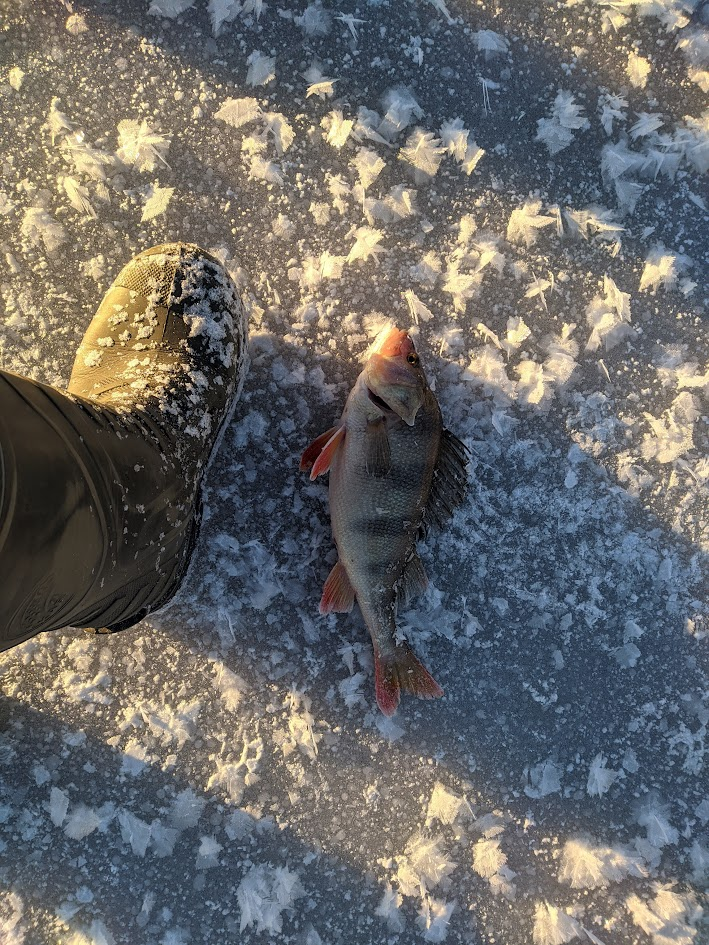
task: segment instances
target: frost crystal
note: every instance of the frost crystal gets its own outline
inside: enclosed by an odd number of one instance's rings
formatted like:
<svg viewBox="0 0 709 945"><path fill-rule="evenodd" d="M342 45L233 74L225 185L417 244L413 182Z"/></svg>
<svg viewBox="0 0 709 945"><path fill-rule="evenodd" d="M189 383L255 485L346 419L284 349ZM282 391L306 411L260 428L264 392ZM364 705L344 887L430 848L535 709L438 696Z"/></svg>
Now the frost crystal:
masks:
<svg viewBox="0 0 709 945"><path fill-rule="evenodd" d="M61 827L67 814L69 803L69 798L66 793L55 787L52 787L50 795L50 817L54 826Z"/></svg>
<svg viewBox="0 0 709 945"><path fill-rule="evenodd" d="M354 121L344 118L342 111L338 110L334 110L322 119L321 124L326 133L326 139L329 144L338 149L342 147L346 142L354 126Z"/></svg>
<svg viewBox="0 0 709 945"><path fill-rule="evenodd" d="M235 128L238 128L245 124L255 120L261 116L261 108L258 102L255 98L247 97L236 99L231 98L226 100L222 107L216 112L214 117L226 123Z"/></svg>
<svg viewBox="0 0 709 945"><path fill-rule="evenodd" d="M80 213L89 218L96 219L96 213L89 199L89 190L71 177L64 177L61 182L63 187L72 206Z"/></svg>
<svg viewBox="0 0 709 945"><path fill-rule="evenodd" d="M546 902L541 902L536 905L533 933L533 939L534 945L563 945L575 938L581 937L582 929L579 923L564 911Z"/></svg>
<svg viewBox="0 0 709 945"><path fill-rule="evenodd" d="M600 796L608 792L613 783L618 777L618 772L606 768L607 759L600 753L596 755L591 764L587 782L587 793L591 796Z"/></svg>
<svg viewBox="0 0 709 945"><path fill-rule="evenodd" d="M640 808L637 819L639 825L646 828L648 842L653 846L659 848L677 843L679 839L679 833L671 824L668 817L669 807L658 800L656 796L651 796Z"/></svg>
<svg viewBox="0 0 709 945"><path fill-rule="evenodd" d="M169 168L164 156L170 147L170 137L156 132L150 127L145 119L141 122L131 119L121 121L118 125L118 140L119 146L116 153L119 159L125 163L132 165L139 171L151 171L155 169L159 162Z"/></svg>
<svg viewBox="0 0 709 945"><path fill-rule="evenodd" d="M425 178L432 178L437 172L445 152L441 146L441 141L432 134L417 127L408 138L406 144L399 152L399 157L412 165Z"/></svg>
<svg viewBox="0 0 709 945"><path fill-rule="evenodd" d="M541 229L552 224L556 223L556 216L540 215L541 201L527 201L523 206L512 211L507 227L506 238L508 242L515 243L529 247L535 243Z"/></svg>
<svg viewBox="0 0 709 945"><path fill-rule="evenodd" d="M479 30L474 34L476 43L478 50L484 52L486 61L501 54L506 54L509 49L509 44L507 40L503 35L491 30Z"/></svg>
<svg viewBox="0 0 709 945"><path fill-rule="evenodd" d="M688 269L692 263L691 259L686 255L669 253L661 243L651 250L646 259L639 287L640 291L651 291L655 293L661 285L667 292L674 288L680 275Z"/></svg>
<svg viewBox="0 0 709 945"><path fill-rule="evenodd" d="M246 60L249 66L246 77L246 83L252 87L264 85L276 78L275 67L276 58L264 55L259 51L253 51Z"/></svg>
<svg viewBox="0 0 709 945"><path fill-rule="evenodd" d="M237 899L241 913L240 929L242 933L249 925L254 925L257 932L281 933L283 922L283 912L294 905L296 900L305 894L297 874L284 867L276 868L269 866L254 866L246 873L237 890Z"/></svg>
<svg viewBox="0 0 709 945"><path fill-rule="evenodd" d="M619 290L614 281L606 275L604 279L604 295L595 297L588 305L586 311L587 323L591 326L592 331L586 345L587 351L596 351L602 343L608 351L624 338L633 337L634 333L629 323L631 318L630 305L630 295Z"/></svg>
<svg viewBox="0 0 709 945"><path fill-rule="evenodd" d="M377 245L385 235L383 231L366 226L363 226L356 229L354 234L356 241L352 247L347 257L347 262L350 263L360 259L364 261L386 251L383 247Z"/></svg>
<svg viewBox="0 0 709 945"><path fill-rule="evenodd" d="M400 912L400 907L403 901L403 897L392 888L388 883L386 889L379 904L375 910L375 914L386 921L389 928L393 933L399 933L404 931L405 924Z"/></svg>
<svg viewBox="0 0 709 945"><path fill-rule="evenodd" d="M405 88L395 88L386 92L383 98L384 117L376 130L388 141L393 139L405 129L411 122L413 117L419 118L423 117L423 111L411 92Z"/></svg>
<svg viewBox="0 0 709 945"><path fill-rule="evenodd" d="M196 0L152 0L148 9L148 14L156 16L160 16L170 19L174 19L193 5Z"/></svg>
<svg viewBox="0 0 709 945"><path fill-rule="evenodd" d="M629 80L632 86L639 89L645 88L651 69L651 65L649 61L634 52L629 52L626 70Z"/></svg>
<svg viewBox="0 0 709 945"><path fill-rule="evenodd" d="M567 883L574 888L602 888L613 882L619 882L627 876L643 877L647 873L642 858L621 846L614 847L595 846L589 838L576 838L566 842L562 848L560 860L559 881Z"/></svg>
<svg viewBox="0 0 709 945"><path fill-rule="evenodd" d="M645 435L641 447L641 453L644 459L654 459L661 463L674 462L694 447L694 425L701 413L697 397L684 390L675 399L670 407L661 418L656 418L646 412L645 417L651 428L651 433Z"/></svg>
<svg viewBox="0 0 709 945"><path fill-rule="evenodd" d="M53 253L66 241L67 235L63 226L59 223L43 207L31 207L25 211L21 226L21 234L37 246L43 243L47 253Z"/></svg>
<svg viewBox="0 0 709 945"><path fill-rule="evenodd" d="M439 837L428 838L422 832L417 832L408 841L404 854L396 858L398 866L396 877L401 893L406 896L415 896L420 894L422 889L429 891L454 870L456 865L440 848L443 839Z"/></svg>
<svg viewBox="0 0 709 945"><path fill-rule="evenodd" d="M209 0L208 9L212 25L213 36L218 36L224 23L233 21L241 9L241 3L237 0Z"/></svg>
<svg viewBox="0 0 709 945"><path fill-rule="evenodd" d="M465 802L464 799L454 793L450 792L441 784L437 782L434 787L429 803L426 818L426 823L428 826L435 818L444 824L451 824L454 822Z"/></svg>
<svg viewBox="0 0 709 945"><path fill-rule="evenodd" d="M647 902L633 894L626 899L625 904L635 924L650 936L654 945L692 945L699 940L697 926L703 915L703 911L692 892L682 894L674 891L671 885L663 885L655 883L656 896Z"/></svg>
<svg viewBox="0 0 709 945"><path fill-rule="evenodd" d="M352 161L352 163L357 171L362 188L366 190L376 179L386 166L386 164L374 150L366 148L360 148Z"/></svg>
<svg viewBox="0 0 709 945"><path fill-rule="evenodd" d="M146 222L165 212L174 192L175 188L167 187L162 188L156 185L151 185L148 191L147 199L144 205L141 222Z"/></svg>
<svg viewBox="0 0 709 945"><path fill-rule="evenodd" d="M101 821L95 810L92 809L83 804L78 804L69 816L64 826L64 831L69 838L76 840L82 840L93 832L100 825Z"/></svg>
<svg viewBox="0 0 709 945"><path fill-rule="evenodd" d="M569 146L575 138L571 131L590 128L589 122L582 113L582 107L576 103L573 94L567 91L560 90L557 95L549 118L538 119L538 132L535 140L542 141L548 148L550 155L554 155Z"/></svg>
<svg viewBox="0 0 709 945"><path fill-rule="evenodd" d="M151 826L126 810L123 810L118 813L118 819L121 831L122 839L131 846L132 852L139 857L144 857L146 850L151 838Z"/></svg>
<svg viewBox="0 0 709 945"><path fill-rule="evenodd" d="M403 294L408 306L413 321L417 324L421 321L427 322L434 318L433 314L428 308L416 295L412 290L406 290Z"/></svg>

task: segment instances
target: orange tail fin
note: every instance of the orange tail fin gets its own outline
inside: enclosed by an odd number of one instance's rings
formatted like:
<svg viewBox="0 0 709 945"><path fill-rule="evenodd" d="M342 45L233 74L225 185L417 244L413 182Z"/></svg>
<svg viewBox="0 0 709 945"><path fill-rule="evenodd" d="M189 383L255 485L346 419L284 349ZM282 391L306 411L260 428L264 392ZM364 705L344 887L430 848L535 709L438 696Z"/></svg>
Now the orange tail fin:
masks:
<svg viewBox="0 0 709 945"><path fill-rule="evenodd" d="M398 706L402 689L420 698L429 699L437 698L443 695L443 691L406 643L399 643L393 654L383 657L375 646L375 690L377 702L382 712L387 716L393 716Z"/></svg>

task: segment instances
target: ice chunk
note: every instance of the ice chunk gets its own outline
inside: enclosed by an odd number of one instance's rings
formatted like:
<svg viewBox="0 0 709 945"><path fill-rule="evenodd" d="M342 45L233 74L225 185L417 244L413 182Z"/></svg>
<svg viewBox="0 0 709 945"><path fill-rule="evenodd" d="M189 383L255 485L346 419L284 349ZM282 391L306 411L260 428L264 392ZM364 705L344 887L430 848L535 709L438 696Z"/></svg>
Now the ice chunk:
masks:
<svg viewBox="0 0 709 945"><path fill-rule="evenodd" d="M139 857L144 857L146 850L151 838L152 829L150 825L126 810L122 810L118 812L118 821L120 826L122 839L131 846L132 852Z"/></svg>
<svg viewBox="0 0 709 945"><path fill-rule="evenodd" d="M541 798L561 791L561 770L550 758L539 763L530 769L525 768L524 775L527 782L524 789L526 795L533 798Z"/></svg>
<svg viewBox="0 0 709 945"><path fill-rule="evenodd" d="M54 826L61 827L67 813L69 805L69 798L67 794L58 788L52 787L50 794L50 817Z"/></svg>

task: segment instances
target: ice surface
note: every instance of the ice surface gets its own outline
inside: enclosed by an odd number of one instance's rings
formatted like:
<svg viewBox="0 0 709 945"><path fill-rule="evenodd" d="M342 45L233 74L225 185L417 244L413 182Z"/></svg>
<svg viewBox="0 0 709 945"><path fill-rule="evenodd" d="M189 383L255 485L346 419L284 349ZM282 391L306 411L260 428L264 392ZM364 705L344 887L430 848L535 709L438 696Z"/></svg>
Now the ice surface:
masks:
<svg viewBox="0 0 709 945"><path fill-rule="evenodd" d="M709 347L707 341L708 26L702 4L673 0L576 4L383 2L270 4L258 0L116 0L110 3L5 3L0 98L5 134L0 162L0 366L61 388L68 380L78 342L102 294L132 254L152 244L177 239L197 242L226 263L249 307L252 365L240 404L205 481L203 524L188 582L171 607L121 634L93 637L75 628L39 637L0 657L0 936L26 945L226 942L325 945L599 942L603 945L699 945L706 939L708 831L706 661ZM398 620L406 636L446 691L434 704L405 699L394 719L383 719L374 705L372 649L358 614L319 618L316 601L337 553L330 536L326 486L297 472L302 447L336 421L367 347L387 320L411 329L447 425L470 449L471 492L445 531L432 530L419 547L432 585ZM116 352L102 340L96 360Z"/></svg>

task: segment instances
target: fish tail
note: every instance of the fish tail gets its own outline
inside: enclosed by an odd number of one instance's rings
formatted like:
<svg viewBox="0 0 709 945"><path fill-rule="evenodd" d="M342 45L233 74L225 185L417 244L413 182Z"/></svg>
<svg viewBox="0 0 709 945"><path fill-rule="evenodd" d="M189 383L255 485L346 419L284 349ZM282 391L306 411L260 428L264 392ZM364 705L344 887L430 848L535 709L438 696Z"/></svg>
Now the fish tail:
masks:
<svg viewBox="0 0 709 945"><path fill-rule="evenodd" d="M427 699L437 698L443 695L443 691L406 642L397 644L392 654L382 655L375 646L375 690L377 702L384 715L392 717L398 706L402 689L420 698Z"/></svg>

